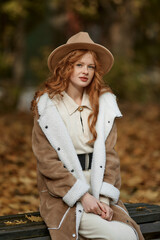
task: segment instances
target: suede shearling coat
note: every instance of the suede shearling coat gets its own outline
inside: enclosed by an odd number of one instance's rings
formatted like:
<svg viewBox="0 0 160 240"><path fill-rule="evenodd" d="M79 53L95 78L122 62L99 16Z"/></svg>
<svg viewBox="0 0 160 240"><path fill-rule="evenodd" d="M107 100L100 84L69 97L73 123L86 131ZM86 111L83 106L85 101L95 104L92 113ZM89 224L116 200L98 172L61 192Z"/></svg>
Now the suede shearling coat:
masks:
<svg viewBox="0 0 160 240"><path fill-rule="evenodd" d="M85 239L78 235L78 232L80 221L83 211L83 207L79 200L89 189L89 187L86 181L80 164L74 147L65 125L58 112L56 107L53 102L49 97L47 93L45 93L40 98L37 105L39 117L34 119L34 124L32 136L32 143L33 151L37 159L37 168L38 186L40 197L40 211L41 215L48 227L52 240L58 240ZM94 146L93 156L91 170L91 185L92 195L99 199L100 194L111 199L111 208L114 210L113 221L120 221L131 226L136 231L137 239L142 240L144 239L139 229L139 227L130 217L122 202L119 199L121 181L120 176L120 165L118 156L114 148L117 137L117 132L114 118L122 116L117 105L115 94L105 93L99 98L99 112L96 125L97 137Z"/></svg>

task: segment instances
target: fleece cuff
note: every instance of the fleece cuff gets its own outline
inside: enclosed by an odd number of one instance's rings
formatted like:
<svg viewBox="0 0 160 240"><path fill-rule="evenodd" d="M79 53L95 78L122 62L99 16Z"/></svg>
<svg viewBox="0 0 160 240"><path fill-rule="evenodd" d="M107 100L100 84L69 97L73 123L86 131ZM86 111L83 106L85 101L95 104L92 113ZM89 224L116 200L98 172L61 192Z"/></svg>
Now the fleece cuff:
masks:
<svg viewBox="0 0 160 240"><path fill-rule="evenodd" d="M100 193L100 195L104 195L106 197L111 198L114 203L117 203L119 198L120 192L117 188L113 186L113 185L106 182L103 182L102 185Z"/></svg>
<svg viewBox="0 0 160 240"><path fill-rule="evenodd" d="M87 191L88 193L89 187L90 189L89 185L82 181L83 180L78 179L75 183L63 198L63 200L68 206L72 207Z"/></svg>

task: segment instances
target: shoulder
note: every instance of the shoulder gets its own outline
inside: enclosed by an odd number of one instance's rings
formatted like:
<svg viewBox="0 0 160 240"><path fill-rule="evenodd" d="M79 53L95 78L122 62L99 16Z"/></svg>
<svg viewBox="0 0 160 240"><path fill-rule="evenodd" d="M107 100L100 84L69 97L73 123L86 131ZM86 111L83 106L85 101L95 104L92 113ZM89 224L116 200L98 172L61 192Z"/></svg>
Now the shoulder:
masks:
<svg viewBox="0 0 160 240"><path fill-rule="evenodd" d="M117 117L122 117L122 113L120 111L118 106L116 97L113 93L107 92L105 93L104 93L100 96L99 100L100 102L100 106L104 107L108 109L114 113L115 113Z"/></svg>
<svg viewBox="0 0 160 240"><path fill-rule="evenodd" d="M100 97L100 101L105 101L110 102L108 101L112 102L115 102L116 101L116 97L113 93L109 92L107 92L103 93Z"/></svg>
<svg viewBox="0 0 160 240"><path fill-rule="evenodd" d="M37 107L39 115L42 115L45 111L47 108L52 107L56 105L58 100L56 97L53 97L53 99L50 98L48 94L49 93L44 93L44 94L40 96L37 100Z"/></svg>
<svg viewBox="0 0 160 240"><path fill-rule="evenodd" d="M41 115L44 111L44 110L46 107L49 97L47 93L45 93L38 98L37 99L37 107L39 115Z"/></svg>

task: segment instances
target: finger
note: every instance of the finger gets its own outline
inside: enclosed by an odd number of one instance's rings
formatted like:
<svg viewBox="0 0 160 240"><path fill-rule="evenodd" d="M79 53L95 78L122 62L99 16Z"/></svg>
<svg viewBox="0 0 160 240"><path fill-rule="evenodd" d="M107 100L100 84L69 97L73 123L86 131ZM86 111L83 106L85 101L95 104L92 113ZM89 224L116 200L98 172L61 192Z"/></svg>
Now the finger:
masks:
<svg viewBox="0 0 160 240"><path fill-rule="evenodd" d="M96 211L96 214L101 216L102 212L100 208L98 207Z"/></svg>
<svg viewBox="0 0 160 240"><path fill-rule="evenodd" d="M92 213L99 215L101 215L102 212L97 203L97 201L93 206L89 208L89 212Z"/></svg>
<svg viewBox="0 0 160 240"><path fill-rule="evenodd" d="M106 212L106 210L104 206L101 202L97 201L97 203L100 208L103 212Z"/></svg>
<svg viewBox="0 0 160 240"><path fill-rule="evenodd" d="M106 215L102 210L101 217L104 219L106 219Z"/></svg>
<svg viewBox="0 0 160 240"><path fill-rule="evenodd" d="M105 219L108 220L110 219L111 215L110 209L106 209L105 215Z"/></svg>
<svg viewBox="0 0 160 240"><path fill-rule="evenodd" d="M102 211L98 204L97 205L97 206L95 210L95 212L97 215L101 215L102 213Z"/></svg>

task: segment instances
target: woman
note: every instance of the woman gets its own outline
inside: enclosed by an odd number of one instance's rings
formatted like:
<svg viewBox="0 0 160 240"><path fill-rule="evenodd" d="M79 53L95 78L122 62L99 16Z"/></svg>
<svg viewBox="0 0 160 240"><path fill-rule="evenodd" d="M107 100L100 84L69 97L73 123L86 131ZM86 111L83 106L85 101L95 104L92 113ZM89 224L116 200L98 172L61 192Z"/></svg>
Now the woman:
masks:
<svg viewBox="0 0 160 240"><path fill-rule="evenodd" d="M32 141L33 151L37 159L38 179L38 185L40 197L40 213L47 225L52 239L59 240L82 239L127 240L144 239L137 224L130 217L127 211L122 203L119 199L119 190L121 185L119 159L117 154L114 149L117 137L115 118L122 116L120 111L117 105L115 96L102 80L102 76L109 72L113 64L113 57L109 50L102 46L93 42L87 33L81 32L68 39L67 43L55 49L50 55L48 59L48 66L52 74L46 83L43 91L38 91L32 103L32 109L35 115Z"/></svg>

